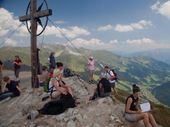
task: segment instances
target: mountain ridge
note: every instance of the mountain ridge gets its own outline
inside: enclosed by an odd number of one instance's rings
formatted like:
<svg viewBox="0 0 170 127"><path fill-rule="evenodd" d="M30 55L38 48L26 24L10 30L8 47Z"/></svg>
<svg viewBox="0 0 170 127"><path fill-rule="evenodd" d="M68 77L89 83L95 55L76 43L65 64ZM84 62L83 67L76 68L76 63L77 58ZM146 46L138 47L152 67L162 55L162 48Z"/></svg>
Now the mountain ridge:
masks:
<svg viewBox="0 0 170 127"><path fill-rule="evenodd" d="M157 103L161 103L153 96L152 91L152 89L165 83L166 82L170 81L170 76L169 78L170 72L170 65L154 59L153 58L143 57L125 57L117 55L115 55L112 53L108 51L102 50L88 50L83 48L79 49L69 48L71 47L66 47L62 45L45 45L40 51L40 62L44 65L48 63L48 59L50 52L55 51L57 55L57 61L62 61L65 65L67 67L80 74L83 79L87 80L86 66L88 57L92 55L97 61L96 65L96 69L94 77L95 77L95 80L98 80L101 70L102 72L102 68L99 64L107 65L115 69L118 74L120 80L119 81L117 87L119 88L127 91L131 89L131 84L136 83L140 85L144 95L147 96L153 101ZM8 65L7 69L12 69L13 65L11 64L9 60L19 53L21 54L19 54L23 60L23 65L29 67L30 67L30 52L29 54L30 49L28 47L26 48L17 48L8 47L4 48L1 48L0 53L0 58L3 58L2 61L7 61ZM22 67L23 70L26 67ZM79 55L76 54L81 54L81 56Z"/></svg>

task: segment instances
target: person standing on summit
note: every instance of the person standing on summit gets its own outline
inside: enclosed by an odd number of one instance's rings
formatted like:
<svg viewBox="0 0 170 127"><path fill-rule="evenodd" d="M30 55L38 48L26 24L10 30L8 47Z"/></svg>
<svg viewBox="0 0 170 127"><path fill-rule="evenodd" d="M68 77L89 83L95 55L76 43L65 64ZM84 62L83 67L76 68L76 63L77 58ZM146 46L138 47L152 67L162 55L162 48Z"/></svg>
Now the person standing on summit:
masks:
<svg viewBox="0 0 170 127"><path fill-rule="evenodd" d="M14 74L16 78L17 81L21 81L19 79L19 75L22 62L22 61L18 55L16 55L15 58L14 62L13 60L14 68Z"/></svg>
<svg viewBox="0 0 170 127"><path fill-rule="evenodd" d="M87 65L87 69L88 73L89 83L93 83L94 79L93 76L95 68L95 62L93 57L91 57L93 56L89 57Z"/></svg>
<svg viewBox="0 0 170 127"><path fill-rule="evenodd" d="M50 73L53 73L53 71L56 67L56 62L54 54L55 56L55 52L51 52L50 56L49 57L49 63Z"/></svg>

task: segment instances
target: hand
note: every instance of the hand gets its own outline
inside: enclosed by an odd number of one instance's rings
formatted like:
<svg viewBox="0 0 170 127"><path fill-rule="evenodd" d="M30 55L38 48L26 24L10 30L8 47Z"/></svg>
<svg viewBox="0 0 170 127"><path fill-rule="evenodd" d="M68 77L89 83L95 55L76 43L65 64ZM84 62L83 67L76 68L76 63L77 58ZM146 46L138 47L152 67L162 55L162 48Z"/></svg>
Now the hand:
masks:
<svg viewBox="0 0 170 127"><path fill-rule="evenodd" d="M139 110L135 112L138 114L143 113Z"/></svg>
<svg viewBox="0 0 170 127"><path fill-rule="evenodd" d="M65 95L67 95L67 91L64 89L62 89L61 93Z"/></svg>

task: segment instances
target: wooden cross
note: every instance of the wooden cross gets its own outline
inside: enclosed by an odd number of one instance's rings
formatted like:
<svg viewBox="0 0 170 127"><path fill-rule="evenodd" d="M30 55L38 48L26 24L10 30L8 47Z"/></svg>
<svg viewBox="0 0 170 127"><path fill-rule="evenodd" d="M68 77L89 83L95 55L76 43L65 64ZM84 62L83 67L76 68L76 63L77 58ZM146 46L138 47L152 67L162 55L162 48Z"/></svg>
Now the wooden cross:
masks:
<svg viewBox="0 0 170 127"><path fill-rule="evenodd" d="M50 9L39 11L37 13L37 0L30 0L30 14L28 15L23 16L19 17L20 21L22 22L30 20L31 22L31 63L32 79L31 77L32 84L32 88L35 88L37 86L38 80L37 72L38 68L38 64L36 63L38 63L37 52L37 18L39 18L47 16L52 15L52 10Z"/></svg>

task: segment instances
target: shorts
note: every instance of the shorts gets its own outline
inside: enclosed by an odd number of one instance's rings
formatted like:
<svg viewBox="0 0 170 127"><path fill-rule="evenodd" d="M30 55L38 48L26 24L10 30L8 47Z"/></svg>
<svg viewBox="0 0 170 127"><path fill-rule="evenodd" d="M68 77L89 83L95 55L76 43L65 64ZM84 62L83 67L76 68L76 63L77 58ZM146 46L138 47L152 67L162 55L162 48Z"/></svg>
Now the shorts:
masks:
<svg viewBox="0 0 170 127"><path fill-rule="evenodd" d="M142 119L141 118L138 114L135 114L125 113L125 119L130 122L137 122Z"/></svg>

